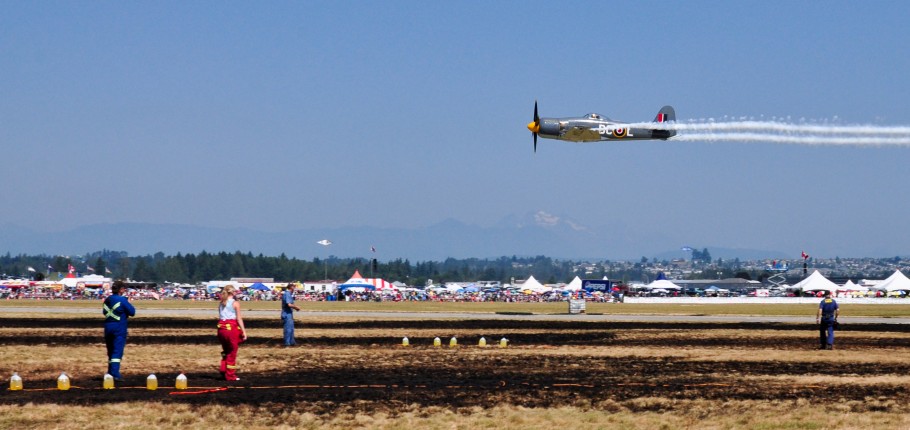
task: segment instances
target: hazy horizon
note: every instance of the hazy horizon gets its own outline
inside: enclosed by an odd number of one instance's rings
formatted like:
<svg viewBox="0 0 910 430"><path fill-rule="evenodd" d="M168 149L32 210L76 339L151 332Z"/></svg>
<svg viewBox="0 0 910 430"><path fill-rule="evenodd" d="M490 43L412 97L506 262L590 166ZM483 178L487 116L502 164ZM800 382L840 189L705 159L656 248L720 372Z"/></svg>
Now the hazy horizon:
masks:
<svg viewBox="0 0 910 430"><path fill-rule="evenodd" d="M651 120L662 105L673 105L681 123L753 120L829 125L907 126L905 102L910 96L910 57L905 56L910 3L900 1L803 3L630 2L574 3L403 2L390 4L312 3L82 3L8 2L0 19L0 119L6 183L0 226L18 226L37 233L60 232L104 224L176 225L269 232L328 231L341 228L423 230L449 220L486 229L534 213L548 213L561 228L592 231L595 239L640 255L683 246L770 250L793 255L907 255L910 231L904 218L910 207L900 188L910 181L910 147L899 145L817 145L790 138L777 142L702 139L579 144L541 139L535 154L527 127L536 99L542 117L567 117L593 112L631 122ZM564 234L579 248L587 246L584 234ZM305 252L316 255L321 251L307 236ZM398 245L366 242L390 253Z"/></svg>

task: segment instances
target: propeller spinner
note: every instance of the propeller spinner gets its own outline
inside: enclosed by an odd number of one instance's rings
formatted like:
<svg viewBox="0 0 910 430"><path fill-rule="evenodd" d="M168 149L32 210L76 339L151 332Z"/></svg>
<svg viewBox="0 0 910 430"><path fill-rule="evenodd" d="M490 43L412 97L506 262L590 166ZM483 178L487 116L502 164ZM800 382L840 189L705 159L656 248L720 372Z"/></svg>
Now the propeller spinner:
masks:
<svg viewBox="0 0 910 430"><path fill-rule="evenodd" d="M537 102L535 99L534 116L532 122L528 123L527 128L531 131L533 135L534 151L536 153L538 135L540 128L540 120L538 114L538 109Z"/></svg>

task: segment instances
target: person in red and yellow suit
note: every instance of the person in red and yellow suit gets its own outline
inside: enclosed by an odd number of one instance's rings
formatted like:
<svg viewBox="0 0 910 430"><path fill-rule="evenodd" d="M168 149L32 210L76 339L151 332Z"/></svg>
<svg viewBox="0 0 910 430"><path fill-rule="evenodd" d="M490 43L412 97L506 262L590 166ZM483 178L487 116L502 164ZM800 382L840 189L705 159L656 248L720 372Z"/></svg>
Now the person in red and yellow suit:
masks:
<svg viewBox="0 0 910 430"><path fill-rule="evenodd" d="M237 291L233 285L226 285L221 292L221 300L219 306L218 338L222 345L222 358L220 366L220 371L225 380L230 381L240 381L235 372L237 368L236 359L240 343L247 339L244 323L241 314L240 303L233 299Z"/></svg>

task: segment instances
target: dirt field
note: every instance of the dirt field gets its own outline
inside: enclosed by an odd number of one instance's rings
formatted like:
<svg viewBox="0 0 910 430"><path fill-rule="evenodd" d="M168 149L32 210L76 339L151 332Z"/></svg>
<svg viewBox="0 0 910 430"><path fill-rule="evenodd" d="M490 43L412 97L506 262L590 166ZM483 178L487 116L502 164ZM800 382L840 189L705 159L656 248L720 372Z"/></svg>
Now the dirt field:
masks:
<svg viewBox="0 0 910 430"><path fill-rule="evenodd" d="M323 423L338 414L394 417L430 411L469 415L494 407L512 407L624 413L696 414L705 420L722 412L708 408L694 413L693 404L728 404L745 401L768 408L816 407L841 414L869 413L902 414L910 403L910 325L852 325L839 331L836 351L816 351L817 333L812 325L757 323L684 323L516 321L490 320L450 321L298 321L298 348L281 348L277 321L247 319L250 340L241 346L239 357L241 381L229 384L217 379L216 365L221 356L212 320L165 318L132 319L123 368L126 381L116 390L101 390L101 377L106 367L98 318L52 319L0 319L0 356L4 385L0 405L98 407L118 403L150 403L195 408L210 405L256 405L258 413L280 418L290 408ZM63 370L73 377L73 390L56 391L55 378ZM25 391L9 392L8 376L15 370L25 379ZM189 376L190 388L184 392L172 390L174 378L180 371ZM144 389L146 376L154 371L162 387L155 392ZM510 339L509 349L497 348L501 337ZM441 349L431 346L436 335L444 341ZM458 338L458 348L447 346L452 335ZM489 344L484 349L476 345L482 335ZM409 336L411 347L400 346L403 336Z"/></svg>

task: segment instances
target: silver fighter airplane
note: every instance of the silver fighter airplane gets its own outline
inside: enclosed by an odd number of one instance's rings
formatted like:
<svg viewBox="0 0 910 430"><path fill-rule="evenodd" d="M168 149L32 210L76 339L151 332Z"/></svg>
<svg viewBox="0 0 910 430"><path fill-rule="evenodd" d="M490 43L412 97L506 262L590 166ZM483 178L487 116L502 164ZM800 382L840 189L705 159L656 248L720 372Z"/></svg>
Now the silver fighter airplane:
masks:
<svg viewBox="0 0 910 430"><path fill-rule="evenodd" d="M534 117L532 122L528 123L527 128L532 132L534 141L534 151L536 152L538 134L544 138L563 140L577 142L593 142L615 140L652 140L656 139L665 140L676 135L676 131L672 130L660 129L659 127L651 128L628 127L629 123L613 120L592 112L582 117L556 118L539 118L537 104L535 100ZM676 120L675 112L672 106L664 106L654 119L654 123L672 122Z"/></svg>

